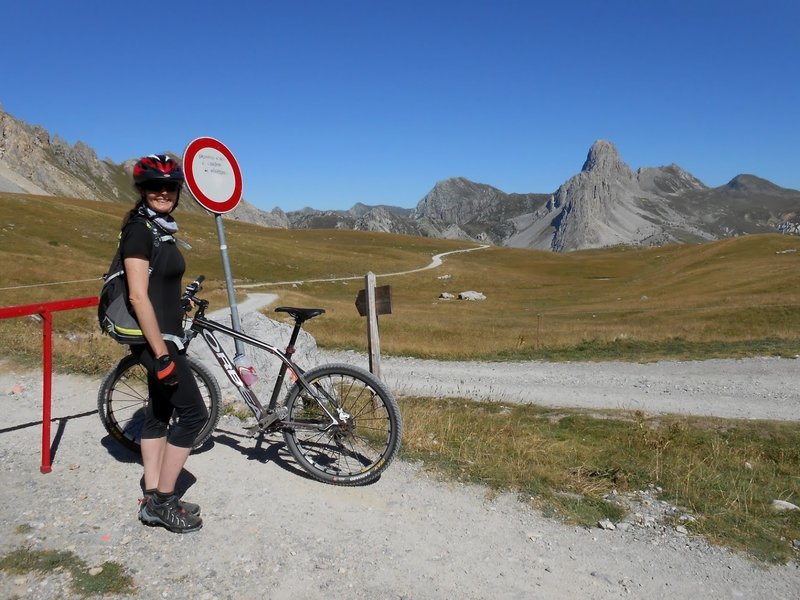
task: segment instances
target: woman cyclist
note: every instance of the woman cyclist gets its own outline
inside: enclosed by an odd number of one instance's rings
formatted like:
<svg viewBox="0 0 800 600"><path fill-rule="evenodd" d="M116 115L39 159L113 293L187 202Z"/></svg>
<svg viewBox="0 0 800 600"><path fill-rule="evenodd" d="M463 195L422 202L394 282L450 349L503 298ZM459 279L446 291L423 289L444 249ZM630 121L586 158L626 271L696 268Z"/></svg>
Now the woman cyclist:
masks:
<svg viewBox="0 0 800 600"><path fill-rule="evenodd" d="M184 177L180 164L165 155L149 155L138 160L133 169L133 180L140 197L137 204L124 218L120 243L130 301L147 343L132 345L131 349L148 372L149 398L141 438L145 497L140 502L139 519L145 524L164 527L173 532L183 533L199 530L202 526L199 506L180 500L176 493L176 482L190 454L193 441L209 416L185 356L181 340L183 333L182 278L186 265L173 236L178 227L171 214L177 206Z"/></svg>

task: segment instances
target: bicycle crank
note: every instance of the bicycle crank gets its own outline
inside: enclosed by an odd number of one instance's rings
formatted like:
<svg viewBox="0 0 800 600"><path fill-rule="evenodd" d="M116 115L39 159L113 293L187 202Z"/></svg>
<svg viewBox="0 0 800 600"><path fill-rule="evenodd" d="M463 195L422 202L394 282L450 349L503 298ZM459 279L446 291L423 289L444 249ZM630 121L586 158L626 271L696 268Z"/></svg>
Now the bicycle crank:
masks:
<svg viewBox="0 0 800 600"><path fill-rule="evenodd" d="M268 431L270 427L284 420L288 414L288 409L282 406L272 411L267 411L255 425L245 428L245 429L251 437Z"/></svg>

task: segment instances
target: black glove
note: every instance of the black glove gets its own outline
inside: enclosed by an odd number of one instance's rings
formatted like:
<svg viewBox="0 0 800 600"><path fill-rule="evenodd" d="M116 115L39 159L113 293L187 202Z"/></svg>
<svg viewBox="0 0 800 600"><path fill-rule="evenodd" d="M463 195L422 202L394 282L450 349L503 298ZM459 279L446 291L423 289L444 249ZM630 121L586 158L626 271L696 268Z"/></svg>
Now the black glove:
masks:
<svg viewBox="0 0 800 600"><path fill-rule="evenodd" d="M169 355L165 355L156 359L155 372L156 378L165 385L170 386L178 385L178 378L176 364Z"/></svg>

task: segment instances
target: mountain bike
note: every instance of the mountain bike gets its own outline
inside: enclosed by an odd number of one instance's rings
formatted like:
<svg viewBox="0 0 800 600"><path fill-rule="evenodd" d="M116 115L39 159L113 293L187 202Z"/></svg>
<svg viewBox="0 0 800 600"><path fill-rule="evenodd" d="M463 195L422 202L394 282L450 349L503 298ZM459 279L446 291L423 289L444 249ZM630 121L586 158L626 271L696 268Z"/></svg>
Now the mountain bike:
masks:
<svg viewBox="0 0 800 600"><path fill-rule="evenodd" d="M204 339L226 376L236 388L257 422L249 431L253 436L282 432L286 446L300 467L316 480L337 485L362 485L375 481L396 456L401 442L402 420L397 402L384 384L367 371L352 365L335 363L322 365L305 370L294 362L295 345L304 322L326 312L320 308L277 307L274 311L288 314L295 322L286 348L282 349L207 318L205 314L210 302L196 296L205 277L201 276L187 286L182 298L185 304L196 308L184 338L186 347L198 334ZM127 355L102 380L98 396L98 410L102 423L112 438L135 452L140 452L140 438L148 396L147 373L132 355ZM222 334L277 357L281 363L269 403L264 407L252 389L247 385L215 334ZM190 357L189 362L210 416L192 446L197 449L209 440L220 418L221 394L218 382L203 364ZM279 398L287 374L289 388L280 403Z"/></svg>

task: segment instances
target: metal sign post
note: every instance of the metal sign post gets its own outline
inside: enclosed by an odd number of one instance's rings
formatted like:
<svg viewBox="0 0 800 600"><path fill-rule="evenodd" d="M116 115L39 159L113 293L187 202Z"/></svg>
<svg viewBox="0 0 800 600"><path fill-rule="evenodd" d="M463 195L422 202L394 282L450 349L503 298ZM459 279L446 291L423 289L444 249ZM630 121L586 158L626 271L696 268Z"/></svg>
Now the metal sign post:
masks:
<svg viewBox="0 0 800 600"><path fill-rule="evenodd" d="M234 331L241 332L241 327L224 233L222 215L235 209L241 199L242 191L242 180L241 171L234 156L228 148L216 139L205 137L195 139L187 146L183 158L183 168L186 175L186 185L197 202L207 210L215 215L219 243L231 314L231 325ZM244 355L244 344L236 338L235 343L236 355Z"/></svg>
<svg viewBox="0 0 800 600"><path fill-rule="evenodd" d="M220 250L224 274L226 282L227 292L230 309L232 327L234 331L241 332L241 327L240 320L233 282L225 237L222 216L216 213L215 219L220 246ZM234 339L236 354L239 355L244 354L244 345L242 341L238 339Z"/></svg>

